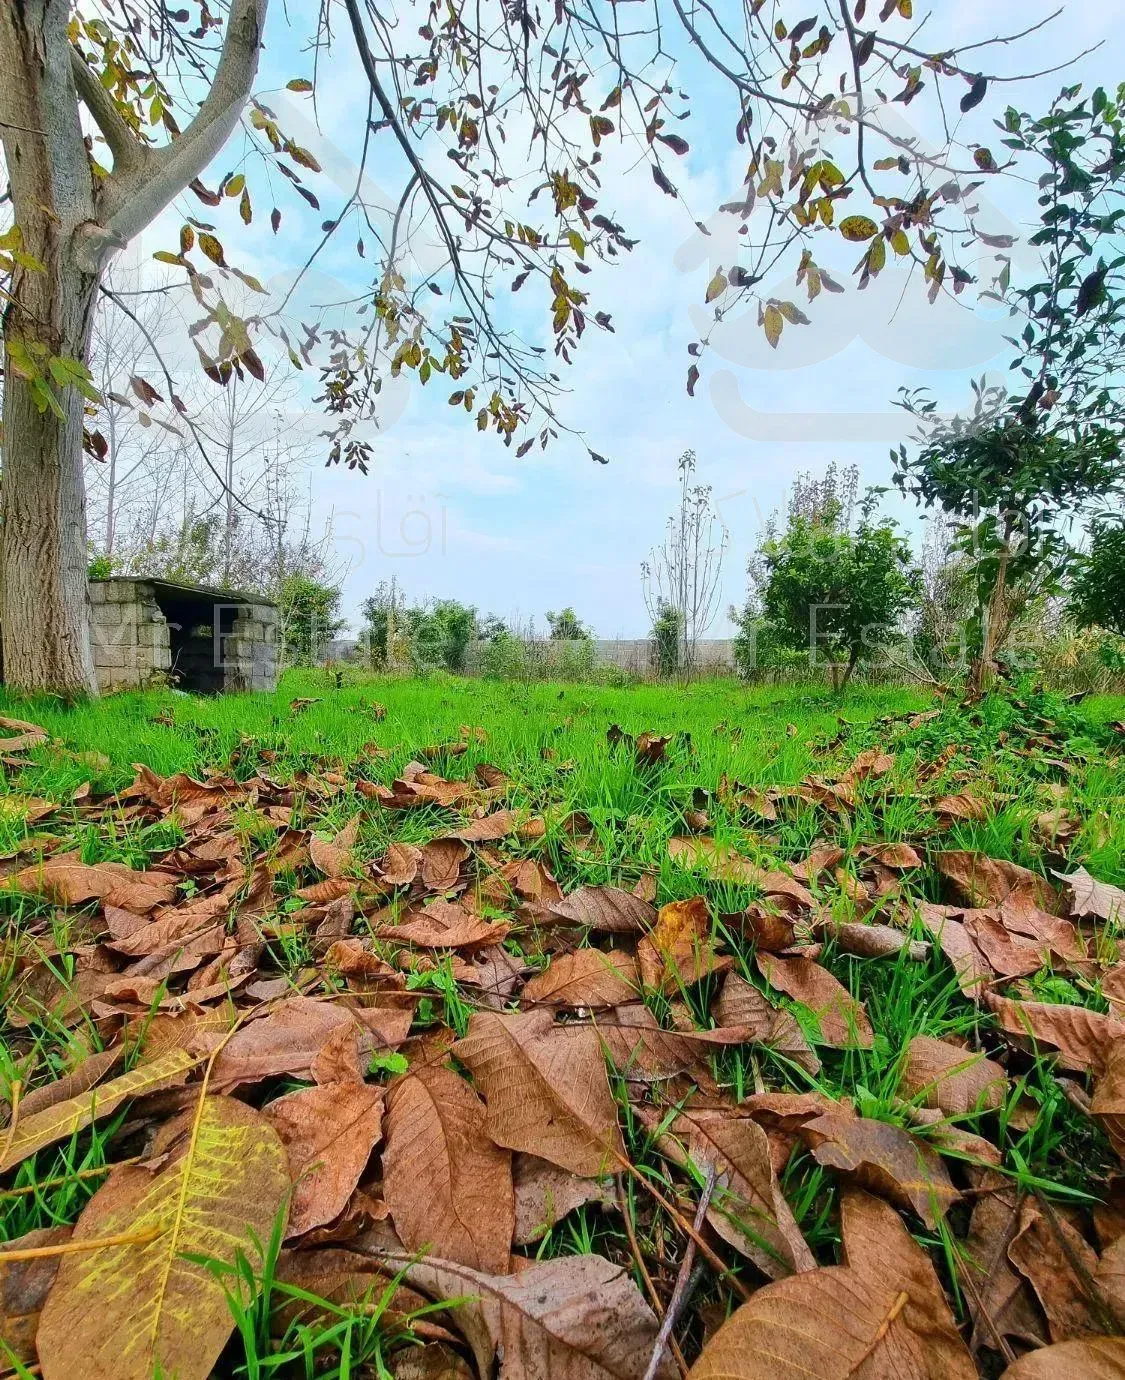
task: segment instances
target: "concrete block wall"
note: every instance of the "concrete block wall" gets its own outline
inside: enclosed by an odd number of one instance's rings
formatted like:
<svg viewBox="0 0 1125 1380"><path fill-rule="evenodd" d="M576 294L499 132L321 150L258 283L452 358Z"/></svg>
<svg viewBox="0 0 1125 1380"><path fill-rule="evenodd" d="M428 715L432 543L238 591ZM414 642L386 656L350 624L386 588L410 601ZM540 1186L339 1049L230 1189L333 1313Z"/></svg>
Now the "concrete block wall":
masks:
<svg viewBox="0 0 1125 1380"><path fill-rule="evenodd" d="M170 632L151 585L142 580L116 580L90 583L91 617L91 647L98 684L103 693L113 690L139 688L162 681L171 669Z"/></svg>
<svg viewBox="0 0 1125 1380"><path fill-rule="evenodd" d="M231 633L224 638L223 653L224 657L225 687L228 691L271 691L276 687L278 659L278 629L277 608L267 604L245 604L238 608Z"/></svg>

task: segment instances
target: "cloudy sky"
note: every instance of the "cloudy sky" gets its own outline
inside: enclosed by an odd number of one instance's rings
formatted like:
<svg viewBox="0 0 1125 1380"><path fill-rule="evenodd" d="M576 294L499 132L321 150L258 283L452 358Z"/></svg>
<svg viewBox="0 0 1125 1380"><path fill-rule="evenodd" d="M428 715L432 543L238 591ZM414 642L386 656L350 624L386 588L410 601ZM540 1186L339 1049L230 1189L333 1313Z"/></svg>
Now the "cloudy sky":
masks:
<svg viewBox="0 0 1125 1380"><path fill-rule="evenodd" d="M454 595L490 612L543 622L544 611L569 604L603 636L642 636L648 630L639 567L674 504L677 456L691 446L729 532L723 605L743 599L745 562L763 518L783 503L794 474L835 462L858 465L865 483L890 481L889 448L910 430L891 402L899 386L927 385L950 409L964 402L969 378L1006 366L1003 316L973 298L927 306L920 286L886 272L868 292L818 298L810 327L787 329L777 352L769 348L753 317L728 320L715 336L693 401L685 395L686 347L709 325L702 294L717 265L732 263L731 218L716 215L718 204L737 195L745 164L729 135L729 111L708 111L705 80L685 132L693 148L674 168L690 212L655 188L645 168L608 179L606 207L640 242L618 267L599 270L582 282L615 321L616 334L588 331L559 410L611 464L591 464L580 443L566 440L522 460L447 406L443 391L409 386L390 393L375 445L378 462L368 476L316 467L309 472L318 520L332 519L349 615L380 580L396 575L410 597ZM269 193L251 168L259 208L250 236L228 236L228 255L274 288L286 286L313 243L320 221L351 190L367 92L344 40L322 70L317 104L275 92L288 78L311 71L303 39L274 4L261 77L268 99L325 167L315 185L323 210L314 215L281 186L282 232L268 233ZM1065 78L1114 86L1125 77L1124 0L1091 5L1069 0L1062 19L991 62L998 72L1033 71L1100 42ZM968 41L1023 27L1054 8L1036 0L944 0L931 29ZM363 284L353 251L331 250L298 291L300 311L357 291ZM994 178L979 223L991 231L1017 233L1034 209L1026 187ZM1042 110L1065 79L1049 76L1005 89L1002 97L1025 109ZM318 430L309 384L302 382L290 405L293 426ZM142 259L172 235L180 215L170 212L137 250ZM789 264L776 295L799 299ZM892 498L889 506L919 531L914 512ZM219 161L218 173L238 162L236 146ZM707 239L691 223L696 216L715 230ZM844 259L836 276L848 282L850 259ZM712 635L728 632L724 611ZM679 73L690 90L695 72Z"/></svg>

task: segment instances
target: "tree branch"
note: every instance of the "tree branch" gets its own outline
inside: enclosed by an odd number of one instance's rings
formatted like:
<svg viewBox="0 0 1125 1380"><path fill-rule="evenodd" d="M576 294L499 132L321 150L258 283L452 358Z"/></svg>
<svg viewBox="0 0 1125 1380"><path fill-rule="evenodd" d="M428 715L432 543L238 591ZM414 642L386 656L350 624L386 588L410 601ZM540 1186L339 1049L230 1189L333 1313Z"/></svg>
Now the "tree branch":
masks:
<svg viewBox="0 0 1125 1380"><path fill-rule="evenodd" d="M113 155L115 174L138 167L149 150L142 144L120 112L115 101L78 51L72 46L70 52L72 71L79 96L95 121Z"/></svg>
<svg viewBox="0 0 1125 1380"><path fill-rule="evenodd" d="M256 75L269 0L232 0L221 53L209 91L193 120L178 138L160 149L149 150L142 166L126 170L122 176L110 175L99 196L99 224L87 228L86 258L98 264L106 249L130 242L216 157L237 124Z"/></svg>

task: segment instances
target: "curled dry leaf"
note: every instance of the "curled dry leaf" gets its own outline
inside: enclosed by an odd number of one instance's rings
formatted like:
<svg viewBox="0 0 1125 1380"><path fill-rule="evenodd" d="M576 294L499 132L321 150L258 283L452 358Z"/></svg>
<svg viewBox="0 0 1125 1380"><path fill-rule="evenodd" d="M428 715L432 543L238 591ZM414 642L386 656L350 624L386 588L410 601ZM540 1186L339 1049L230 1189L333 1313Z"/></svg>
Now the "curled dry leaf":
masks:
<svg viewBox="0 0 1125 1380"><path fill-rule="evenodd" d="M594 1203L611 1208L615 1203L611 1179L581 1178L533 1155L519 1154L513 1158L513 1177L515 1192L515 1242L520 1245L529 1245L539 1240L572 1211L588 1203Z"/></svg>
<svg viewBox="0 0 1125 1380"><path fill-rule="evenodd" d="M952 966L962 993L975 1000L981 1000L994 976L994 971L973 941L963 925L956 917L961 912L924 902L919 907L919 917L923 925L931 934Z"/></svg>
<svg viewBox="0 0 1125 1380"><path fill-rule="evenodd" d="M1112 1042L1125 1034L1125 1022L1087 1008L1070 1005L1020 1001L988 994L986 1003L1006 1033L1046 1052L1057 1051L1060 1067L1099 1073L1104 1070Z"/></svg>
<svg viewBox="0 0 1125 1380"><path fill-rule="evenodd" d="M392 1380L474 1380L473 1372L467 1361L446 1343L434 1342L400 1351L389 1359L388 1363Z"/></svg>
<svg viewBox="0 0 1125 1380"><path fill-rule="evenodd" d="M1029 1197L1023 1202L1016 1233L1008 1245L1008 1260L1030 1283L1047 1319L1051 1341L1056 1342L1102 1332L1116 1325L1111 1304L1101 1295L1095 1280L1098 1264L1097 1255L1077 1231L1053 1208L1042 1209Z"/></svg>
<svg viewBox="0 0 1125 1380"><path fill-rule="evenodd" d="M465 1081L446 1066L418 1061L417 1066L394 1084L388 1096L384 1166L384 1195L402 1244L411 1252L426 1252L494 1274L507 1273L515 1221L515 1205L510 1152L495 1145L486 1132L486 1110Z"/></svg>
<svg viewBox="0 0 1125 1380"><path fill-rule="evenodd" d="M265 1016L248 1022L235 1032L220 1051L213 1069L212 1084L218 1088L227 1088L275 1077L288 1076L311 1079L313 1063L320 1051L341 1028L355 1028L356 1016L342 1005L298 996L283 1001Z"/></svg>
<svg viewBox="0 0 1125 1380"><path fill-rule="evenodd" d="M1119 1380L1125 1372L1125 1338L1114 1336L1098 1336L1061 1343L1028 1353L1017 1360L1002 1373L1001 1380Z"/></svg>
<svg viewBox="0 0 1125 1380"><path fill-rule="evenodd" d="M983 854L969 851L948 851L935 854L934 862L957 902L973 908L985 908L1023 904L1049 911L1057 910L1058 896L1051 884L1042 876L1014 863L990 858Z"/></svg>
<svg viewBox="0 0 1125 1380"><path fill-rule="evenodd" d="M460 839L451 837L432 840L422 847L421 874L423 883L433 891L442 892L454 889L460 880L461 866L471 854L470 847Z"/></svg>
<svg viewBox="0 0 1125 1380"><path fill-rule="evenodd" d="M480 1375L491 1375L496 1352L501 1354L500 1380L641 1380L652 1355L658 1329L657 1320L626 1270L595 1254L544 1260L514 1275L489 1275L452 1262L388 1257L388 1264L404 1270L408 1282L435 1298L462 1300L449 1316L471 1345ZM665 1355L656 1370L657 1380L675 1380L676 1368Z"/></svg>
<svg viewBox="0 0 1125 1380"><path fill-rule="evenodd" d="M820 1042L837 1048L872 1047L874 1035L863 1004L855 999L833 975L814 961L804 957L782 958L776 955L756 954L756 960L759 970L771 986L785 993L811 1011L819 1026Z"/></svg>
<svg viewBox="0 0 1125 1380"><path fill-rule="evenodd" d="M329 842L312 835L309 841L309 855L313 863L326 877L334 879L342 878L355 869L353 853L358 831L359 819L358 814Z"/></svg>
<svg viewBox="0 0 1125 1380"><path fill-rule="evenodd" d="M1101 1124L1119 1157L1125 1157L1125 1037L1112 1039L1105 1056L1103 1073L1096 1081L1090 1106L1091 1113Z"/></svg>
<svg viewBox="0 0 1125 1380"><path fill-rule="evenodd" d="M733 960L716 956L711 931L711 919L706 901L700 896L689 900L672 902L662 907L652 932L641 939L637 946L637 960L641 981L645 988L669 994L697 982L708 975L728 969Z"/></svg>
<svg viewBox="0 0 1125 1380"><path fill-rule="evenodd" d="M1054 876L1065 886L1068 905L1067 913L1074 917L1109 923L1125 923L1125 891L1118 887L1098 881L1083 866L1068 874L1055 871Z"/></svg>
<svg viewBox="0 0 1125 1380"><path fill-rule="evenodd" d="M691 1163L705 1175L713 1166L716 1173L715 1189L707 1211L707 1220L722 1239L746 1256L771 1279L814 1268L815 1262L782 1192L771 1160L770 1145L765 1131L754 1120L725 1111L684 1110L658 1139L657 1148L681 1167Z"/></svg>
<svg viewBox="0 0 1125 1380"><path fill-rule="evenodd" d="M974 1353L982 1346L1001 1350L1004 1337L1034 1346L1046 1344L1046 1330L1028 1284L1012 1267L1006 1252L1018 1228L1022 1197L1010 1180L991 1171L983 1171L974 1183L978 1190L961 1256L966 1304L974 1324L970 1347Z"/></svg>
<svg viewBox="0 0 1125 1380"><path fill-rule="evenodd" d="M534 1154L584 1177L598 1177L624 1159L624 1148L598 1035L590 1025L556 1026L548 1010L509 1014L482 1013L472 1016L467 1036L453 1045L453 1053L469 1068L487 1104L487 1132L497 1145Z"/></svg>
<svg viewBox="0 0 1125 1380"><path fill-rule="evenodd" d="M610 1008L636 1000L640 991L640 981L635 958L621 951L604 952L591 948L584 948L554 957L547 968L524 985L520 1001L558 1007Z"/></svg>
<svg viewBox="0 0 1125 1380"><path fill-rule="evenodd" d="M498 840L516 832L524 821L525 816L514 811L499 810L472 821L462 828L451 832L448 837L468 843L474 843Z"/></svg>
<svg viewBox="0 0 1125 1380"><path fill-rule="evenodd" d="M817 928L817 932L831 935L837 947L843 952L866 958L893 957L904 951L912 961L923 962L929 957L930 945L923 941L912 940L901 930L879 923L840 922Z"/></svg>
<svg viewBox="0 0 1125 1380"><path fill-rule="evenodd" d="M854 1176L855 1183L914 1212L932 1229L959 1197L939 1156L920 1140L902 1128L880 1121L833 1112L808 1121L799 1131L818 1163Z"/></svg>
<svg viewBox="0 0 1125 1380"><path fill-rule="evenodd" d="M415 879L421 867L423 854L421 848L409 843L394 842L389 845L386 853L378 865L379 875L382 881L391 886L409 886Z"/></svg>
<svg viewBox="0 0 1125 1380"><path fill-rule="evenodd" d="M196 1108L162 1127L153 1146L155 1171L138 1164L116 1169L83 1210L73 1233L76 1241L127 1234L157 1233L147 1244L118 1245L64 1257L42 1313L38 1333L38 1352L45 1380L150 1380L155 1371L184 1380L206 1380L234 1325L220 1277L190 1257L207 1257L233 1268L237 1251L257 1263L259 1242L268 1241L290 1186L284 1147L258 1112L228 1097L204 1097Z"/></svg>
<svg viewBox="0 0 1125 1380"><path fill-rule="evenodd" d="M360 1082L327 1083L290 1093L268 1104L261 1114L284 1143L294 1184L287 1233L292 1238L334 1219L342 1212L357 1185L381 1133L383 1090Z"/></svg>
<svg viewBox="0 0 1125 1380"><path fill-rule="evenodd" d="M915 1036L907 1049L900 1082L900 1096L919 1102L921 1106L938 1109L952 1118L978 1111L991 1111L1000 1106L1007 1090L1007 1077L1003 1068L995 1062L969 1050L927 1036Z"/></svg>
<svg viewBox="0 0 1125 1380"><path fill-rule="evenodd" d="M411 943L426 948L478 948L500 943L510 931L508 924L490 922L466 910L464 906L439 900L421 908L409 911L397 924L377 925L373 916L371 928L374 937Z"/></svg>
<svg viewBox="0 0 1125 1380"><path fill-rule="evenodd" d="M727 973L722 991L712 1011L719 1027L747 1029L749 1040L769 1046L777 1054L791 1060L814 1075L820 1070L820 1062L792 1013L774 1007L760 991L738 973Z"/></svg>

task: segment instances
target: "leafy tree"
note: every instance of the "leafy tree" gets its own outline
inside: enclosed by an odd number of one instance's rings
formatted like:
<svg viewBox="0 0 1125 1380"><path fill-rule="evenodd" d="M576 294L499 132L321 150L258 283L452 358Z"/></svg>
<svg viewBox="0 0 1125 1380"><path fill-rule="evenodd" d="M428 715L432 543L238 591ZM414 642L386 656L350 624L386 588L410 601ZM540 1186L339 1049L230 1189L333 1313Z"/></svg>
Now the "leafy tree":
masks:
<svg viewBox="0 0 1125 1380"><path fill-rule="evenodd" d="M1103 628L1125 638L1125 523L1102 521L1093 528L1089 552L1079 561L1071 592L1070 611L1081 626Z"/></svg>
<svg viewBox="0 0 1125 1380"><path fill-rule="evenodd" d="M1007 303L1022 332L1009 341L1017 352L1011 368L1022 379L1016 391L974 383L972 413L949 420L939 418L934 400L921 392L903 392L903 405L922 422L916 449L893 452L897 485L926 505L938 505L957 521L959 550L970 559L975 580L973 688L984 689L996 668L996 658L1020 616L1033 601L1058 591L1075 552L1067 533L1089 504L1120 491L1125 478L1122 454L1125 351L1125 234L1125 141L1122 136L1122 87L1115 102L1100 88L1087 98L1072 86L1062 92L1045 117L1034 118L1010 108L1004 118L1005 142L1038 172L1040 227L1030 240L1041 252L1041 271L1035 281L1013 288L1005 266L994 294Z"/></svg>
<svg viewBox="0 0 1125 1380"><path fill-rule="evenodd" d="M658 675L664 678L675 677L681 666L681 649L683 629L683 616L680 610L667 601L661 601L657 604L652 626L653 658Z"/></svg>
<svg viewBox="0 0 1125 1380"><path fill-rule="evenodd" d="M913 562L909 545L893 521L877 518L878 491L872 489L861 503L859 520L852 532L844 526L841 512L834 503L812 518L799 511L791 515L784 535L767 535L760 551L765 576L760 609L770 638L779 647L794 652L806 650L811 658L828 657L834 689L844 688L858 665L901 633L904 616L917 604L922 575Z"/></svg>
<svg viewBox="0 0 1125 1380"><path fill-rule="evenodd" d="M395 577L388 581L381 581L373 594L361 603L361 616L363 620L362 640L365 645L369 669L382 670L392 663L397 630L404 626L405 600Z"/></svg>
<svg viewBox="0 0 1125 1380"><path fill-rule="evenodd" d="M279 612L284 656L287 664L309 666L317 664L327 643L346 626L346 622L338 617L341 594L339 589L322 583L303 575L291 575L283 582L279 602Z"/></svg>
<svg viewBox="0 0 1125 1380"><path fill-rule="evenodd" d="M570 641L587 640L591 638L591 631L578 617L573 608L569 606L556 613L548 610L546 616L550 631L550 639L558 641Z"/></svg>
<svg viewBox="0 0 1125 1380"><path fill-rule="evenodd" d="M933 50L918 48L910 0L887 0L876 13L861 0L809 17L798 0L747 4L737 25L711 10L641 0L623 25L611 0L580 7L488 0L482 8L432 8L421 25L388 23L361 0L288 7L259 0L193 7L168 0L8 0L0 6L0 126L12 219L0 232L5 356L2 608L5 673L22 689L94 693L85 596L86 541L81 450L108 444L84 406L97 400L86 363L107 260L189 187L206 208L204 221L187 215L176 241L156 256L181 272L198 310L190 335L205 374L218 384L265 373L258 343L273 338L283 356L320 370L331 460L366 469L385 380L405 371L448 388L448 402L522 453L568 430L555 405L564 383L547 351L568 364L587 329L614 329L591 295L593 266L619 259L634 243L601 196L620 179L605 157L621 143L638 172L678 200L674 161L688 152L690 92L664 79L670 63L697 73L727 106L724 124L747 154L744 188L722 211L743 224L762 205L736 262L716 264L704 295L720 317L747 305L772 344L806 315L762 285L788 262L809 299L839 286L815 258L818 242L856 244L860 286L897 260L922 263L929 295L972 281L955 260L973 240L972 204L961 182L998 169L992 151L979 146L966 169L952 147L923 152L882 113L916 101L942 111L952 96L968 111L988 94L980 41L963 55L938 21L925 31ZM371 316L353 329L306 328L285 301L244 310L238 297L263 288L215 233L224 205L248 223L277 171L315 209L317 160L285 131L268 98L249 100L263 42L283 24L304 22L319 72L336 74L342 45L357 54L365 79L354 156L361 170L380 160L378 204L368 199L364 177L329 213L304 265L309 269L332 241L351 242L371 273ZM249 155L213 187L202 179L244 114ZM147 406L175 410L176 381L162 360L160 379L135 384ZM512 329L501 288L534 297L527 338ZM411 246L439 246L421 281L410 281ZM693 392L705 343L694 342L687 389ZM313 94L314 82L296 75L288 90Z"/></svg>
<svg viewBox="0 0 1125 1380"><path fill-rule="evenodd" d="M440 668L459 674L465 669L469 644L477 637L477 609L454 600L439 600L429 605L405 610L405 622L409 631L412 660L417 671L427 671Z"/></svg>

